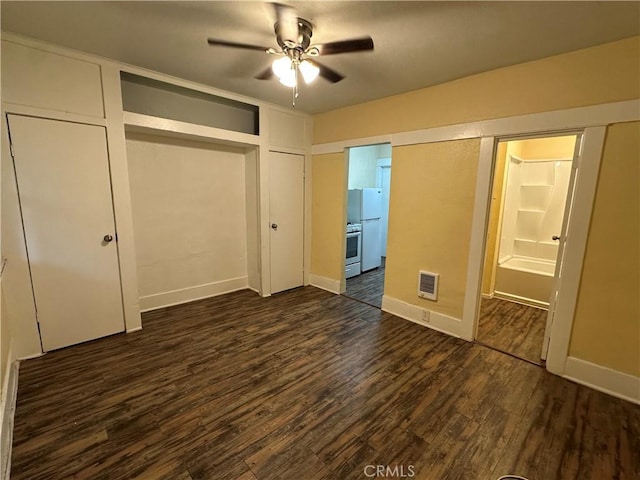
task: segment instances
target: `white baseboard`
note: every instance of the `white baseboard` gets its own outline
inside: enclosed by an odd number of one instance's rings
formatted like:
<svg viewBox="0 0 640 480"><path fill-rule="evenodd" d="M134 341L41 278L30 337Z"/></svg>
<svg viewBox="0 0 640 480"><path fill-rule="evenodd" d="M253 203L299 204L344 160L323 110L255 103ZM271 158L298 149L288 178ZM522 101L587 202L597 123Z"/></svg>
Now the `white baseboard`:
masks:
<svg viewBox="0 0 640 480"><path fill-rule="evenodd" d="M341 294L341 281L313 274L310 274L309 279L311 285L316 287L330 292L336 294Z"/></svg>
<svg viewBox="0 0 640 480"><path fill-rule="evenodd" d="M419 307L386 295L384 295L382 301L382 310L404 319L446 334L459 338L461 338L461 320L433 311Z"/></svg>
<svg viewBox="0 0 640 480"><path fill-rule="evenodd" d="M493 297L496 298L505 300L524 305L542 309L547 310L549 309L549 302L543 302L533 299L510 294L505 292L495 291Z"/></svg>
<svg viewBox="0 0 640 480"><path fill-rule="evenodd" d="M566 361L563 377L594 389L636 404L640 404L640 377L627 374L580 359L573 357L568 357Z"/></svg>
<svg viewBox="0 0 640 480"><path fill-rule="evenodd" d="M5 375L2 387L2 400L0 404L0 479L5 480L9 480L10 476L11 460L11 454L13 435L14 418L16 406L18 382L18 376L19 362L14 360L13 343L13 339L10 343Z"/></svg>
<svg viewBox="0 0 640 480"><path fill-rule="evenodd" d="M231 279L195 286L182 289L145 296L139 298L141 312L143 312L190 302L223 294L248 288L248 277L239 277Z"/></svg>

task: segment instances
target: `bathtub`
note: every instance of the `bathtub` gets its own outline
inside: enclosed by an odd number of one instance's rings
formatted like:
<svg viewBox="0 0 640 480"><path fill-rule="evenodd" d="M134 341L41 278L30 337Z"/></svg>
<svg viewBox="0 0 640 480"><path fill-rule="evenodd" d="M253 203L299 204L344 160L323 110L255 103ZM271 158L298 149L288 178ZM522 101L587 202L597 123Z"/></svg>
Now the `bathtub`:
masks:
<svg viewBox="0 0 640 480"><path fill-rule="evenodd" d="M509 257L499 262L496 269L494 295L499 298L504 298L539 307L545 308L549 307L549 301L553 284L555 269L555 262L526 257Z"/></svg>

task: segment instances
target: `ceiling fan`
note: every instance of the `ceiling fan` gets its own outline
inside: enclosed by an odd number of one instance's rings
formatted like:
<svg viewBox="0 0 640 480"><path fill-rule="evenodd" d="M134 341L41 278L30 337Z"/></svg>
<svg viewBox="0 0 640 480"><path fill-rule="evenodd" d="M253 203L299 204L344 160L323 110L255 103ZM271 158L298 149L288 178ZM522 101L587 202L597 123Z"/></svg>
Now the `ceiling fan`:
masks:
<svg viewBox="0 0 640 480"><path fill-rule="evenodd" d="M219 46L261 51L278 57L271 66L254 77L263 81L276 75L282 84L293 89L293 107L298 96L298 83L301 75L306 84L310 83L319 76L335 84L345 77L336 71L318 62L314 57L373 50L374 46L372 38L368 36L346 40L312 45L311 40L313 32L313 25L309 21L299 17L292 7L272 2L276 15L276 20L274 28L279 49L212 38L208 38L208 45Z"/></svg>

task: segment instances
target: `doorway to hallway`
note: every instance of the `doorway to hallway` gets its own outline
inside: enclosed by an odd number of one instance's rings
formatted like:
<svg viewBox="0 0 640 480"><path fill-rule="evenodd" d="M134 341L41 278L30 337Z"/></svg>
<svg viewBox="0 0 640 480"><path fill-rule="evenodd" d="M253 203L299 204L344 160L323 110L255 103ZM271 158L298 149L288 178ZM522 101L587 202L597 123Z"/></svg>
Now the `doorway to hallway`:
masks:
<svg viewBox="0 0 640 480"><path fill-rule="evenodd" d="M348 150L347 219L346 231L347 235L347 248L345 258L345 279L346 289L344 295L381 309L384 287L385 271L391 173L391 144L383 144L353 147Z"/></svg>

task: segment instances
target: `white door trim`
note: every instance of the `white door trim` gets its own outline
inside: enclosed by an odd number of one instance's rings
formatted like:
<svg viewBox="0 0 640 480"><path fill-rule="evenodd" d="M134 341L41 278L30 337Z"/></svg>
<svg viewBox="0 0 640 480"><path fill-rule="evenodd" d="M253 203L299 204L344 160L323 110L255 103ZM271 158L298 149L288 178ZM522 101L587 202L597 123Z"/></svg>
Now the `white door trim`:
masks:
<svg viewBox="0 0 640 480"><path fill-rule="evenodd" d="M567 229L563 273L558 286L558 297L554 320L551 326L549 351L546 366L551 373L563 375L568 354L569 343L587 239L604 141L606 126L584 128L583 134L583 150L579 159L580 165L575 181L573 208ZM494 154L498 141L497 137L488 137L481 140L469 258L461 337L468 340L475 338L477 332L478 314L481 297L481 283L486 237ZM576 129L568 129L566 133L576 133Z"/></svg>
<svg viewBox="0 0 640 480"><path fill-rule="evenodd" d="M564 256L566 244L566 238L569 222L572 214L575 197L576 180L580 164L580 160L584 138L582 134L576 136L569 183L565 199L564 210L556 259L556 267L554 271L553 284L549 301L548 313L546 318L541 355L541 359L545 361L547 360L550 342L551 328L555 315L559 292L559 288L561 284L560 276L564 273Z"/></svg>
<svg viewBox="0 0 640 480"><path fill-rule="evenodd" d="M558 286L558 297L556 303L554 319L551 327L549 348L547 358L546 367L550 372L561 375L565 372L571 334L589 228L606 132L606 126L588 128L584 129L582 151L579 159L580 163L575 181L575 188L571 214L567 228L564 253L564 260L562 276Z"/></svg>
<svg viewBox="0 0 640 480"><path fill-rule="evenodd" d="M479 162L477 172L476 187L469 253L467 268L466 286L463 310L461 333L461 338L470 341L474 341L477 331L477 321L481 298L482 268L484 264L484 255L486 247L487 226L490 204L494 154L497 142L495 137L486 137L481 139L480 144Z"/></svg>
<svg viewBox="0 0 640 480"><path fill-rule="evenodd" d="M566 130L576 130L596 126L640 120L640 100L630 100L597 105L513 116L489 120L469 122L378 136L365 137L312 145L312 155L342 152L346 147L362 146L380 143L390 143L394 146L399 146L483 137L519 135L523 133L547 133Z"/></svg>

